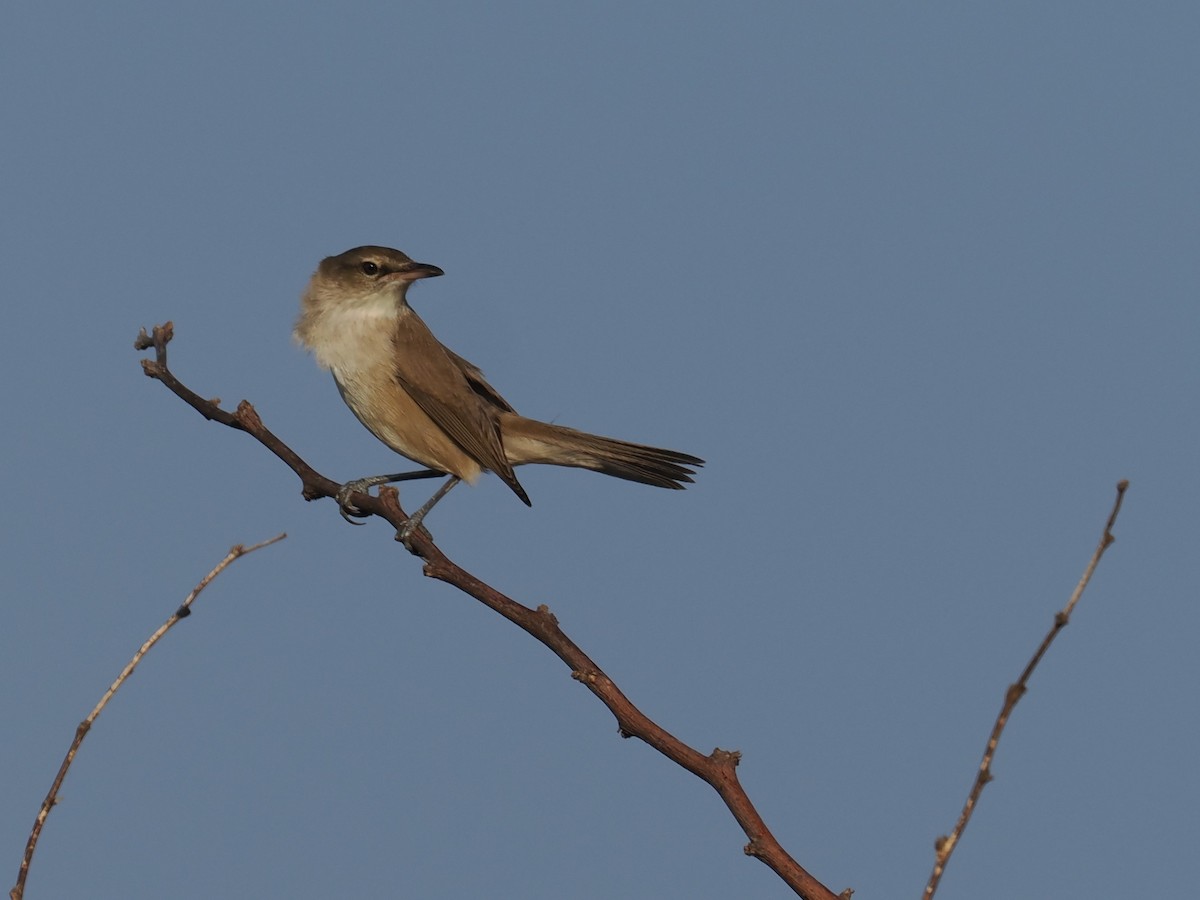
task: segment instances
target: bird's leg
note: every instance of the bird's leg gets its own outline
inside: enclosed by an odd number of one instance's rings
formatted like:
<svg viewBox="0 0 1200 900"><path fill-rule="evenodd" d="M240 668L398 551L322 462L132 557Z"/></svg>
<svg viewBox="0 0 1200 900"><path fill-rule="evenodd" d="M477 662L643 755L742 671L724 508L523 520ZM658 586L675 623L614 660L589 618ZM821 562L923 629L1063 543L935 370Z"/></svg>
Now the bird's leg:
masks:
<svg viewBox="0 0 1200 900"><path fill-rule="evenodd" d="M338 491L336 495L340 513L345 520L355 525L360 525L364 523L354 521L350 516L359 514L357 510L349 501L350 495L356 492L369 493L370 488L380 485L410 480L424 479L444 476L446 473L439 470L425 469L412 472L373 476L363 478L345 483Z"/></svg>
<svg viewBox="0 0 1200 900"><path fill-rule="evenodd" d="M407 545L407 539L414 531L420 527L423 519L430 511L461 479L457 475L452 475L447 480L422 507L412 514L396 534L396 540Z"/></svg>

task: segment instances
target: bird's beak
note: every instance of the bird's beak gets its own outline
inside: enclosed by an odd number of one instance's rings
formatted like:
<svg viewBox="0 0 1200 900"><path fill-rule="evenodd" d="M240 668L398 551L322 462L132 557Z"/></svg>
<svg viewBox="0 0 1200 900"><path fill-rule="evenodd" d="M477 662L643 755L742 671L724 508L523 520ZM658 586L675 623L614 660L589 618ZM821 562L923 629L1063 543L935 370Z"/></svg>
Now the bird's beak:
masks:
<svg viewBox="0 0 1200 900"><path fill-rule="evenodd" d="M407 283L424 278L440 276L445 273L438 266L416 262L409 262L402 268L387 274L382 280Z"/></svg>

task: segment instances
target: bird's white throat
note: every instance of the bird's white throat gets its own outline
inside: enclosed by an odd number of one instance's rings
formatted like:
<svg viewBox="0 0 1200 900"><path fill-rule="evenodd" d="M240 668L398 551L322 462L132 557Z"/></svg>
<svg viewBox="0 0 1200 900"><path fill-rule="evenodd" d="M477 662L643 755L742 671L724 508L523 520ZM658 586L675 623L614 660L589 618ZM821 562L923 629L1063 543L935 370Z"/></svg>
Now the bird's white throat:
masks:
<svg viewBox="0 0 1200 900"><path fill-rule="evenodd" d="M392 341L396 321L407 307L399 305L393 291L379 291L349 300L343 298L336 302L330 302L324 297L305 297L304 308L293 333L295 339L313 353L319 365L337 374L355 372L381 365L388 365L395 351Z"/></svg>

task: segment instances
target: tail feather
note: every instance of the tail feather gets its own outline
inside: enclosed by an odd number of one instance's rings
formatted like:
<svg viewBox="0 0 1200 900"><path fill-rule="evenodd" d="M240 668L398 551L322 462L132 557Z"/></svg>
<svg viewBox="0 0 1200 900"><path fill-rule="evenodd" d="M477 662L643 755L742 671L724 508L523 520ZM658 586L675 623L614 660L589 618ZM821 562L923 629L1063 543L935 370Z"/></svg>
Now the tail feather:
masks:
<svg viewBox="0 0 1200 900"><path fill-rule="evenodd" d="M506 455L513 465L539 463L584 468L632 481L670 489L681 489L693 481L694 467L703 466L704 459L675 451L608 438L565 427L536 421L513 414L501 418L501 432Z"/></svg>

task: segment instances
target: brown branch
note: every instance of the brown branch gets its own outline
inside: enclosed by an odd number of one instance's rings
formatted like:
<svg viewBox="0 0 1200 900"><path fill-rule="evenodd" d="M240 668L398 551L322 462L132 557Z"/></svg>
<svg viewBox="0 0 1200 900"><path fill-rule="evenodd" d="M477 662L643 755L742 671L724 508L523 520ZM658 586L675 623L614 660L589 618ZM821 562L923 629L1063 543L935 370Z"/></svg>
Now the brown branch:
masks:
<svg viewBox="0 0 1200 900"><path fill-rule="evenodd" d="M930 900L936 891L949 860L971 818L985 785L992 780L991 764L1001 736L1016 705L1025 693L1033 672L1061 630L1065 628L1075 607L1080 599L1105 551L1115 540L1112 531L1129 485L1126 479L1118 483L1116 497L1099 543L1065 607L1055 615L1053 624L1016 682L1007 689L1002 707L991 732L975 780L962 811L950 835L939 837L935 843L935 864L923 895L926 900Z"/></svg>
<svg viewBox="0 0 1200 900"><path fill-rule="evenodd" d="M143 643L91 712L78 726L73 740L36 818L28 840L16 883L10 891L10 900L21 900L33 856L45 822L51 810L56 803L59 790L80 747L95 720L152 647L180 620L191 615L191 604L210 582L237 558L282 540L287 534L281 534L252 546L235 545L223 559L197 584L174 613Z"/></svg>
<svg viewBox="0 0 1200 900"><path fill-rule="evenodd" d="M834 900L837 896L799 865L774 838L737 779L736 768L741 754L716 748L707 756L683 743L637 709L595 662L562 632L555 617L544 605L532 610L502 594L457 566L437 547L423 528L408 536L405 546L423 561L425 574L462 590L539 640L569 667L573 675L609 708L616 719L623 737L636 737L702 779L717 791L749 839L743 851L768 865L797 895L808 900ZM142 330L135 343L136 350L155 349L156 359L141 362L147 375L158 380L206 418L250 434L299 475L306 500L335 496L341 485L318 473L264 426L253 406L243 400L232 414L220 408L219 401L206 401L186 387L168 370L166 346L173 336L172 323L155 327L151 336ZM380 516L398 530L407 520L394 488L383 487L379 497L360 493L351 494L352 504L364 515Z"/></svg>

